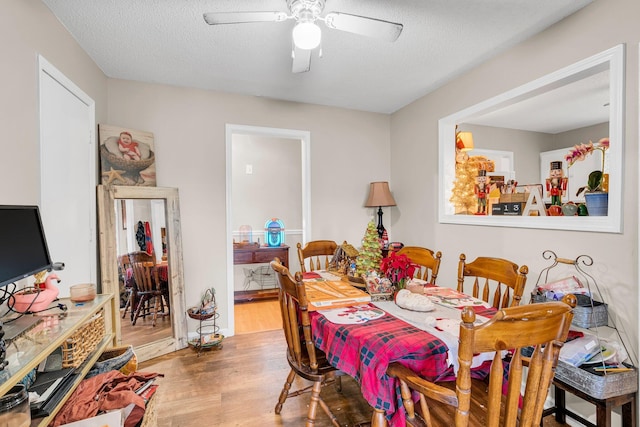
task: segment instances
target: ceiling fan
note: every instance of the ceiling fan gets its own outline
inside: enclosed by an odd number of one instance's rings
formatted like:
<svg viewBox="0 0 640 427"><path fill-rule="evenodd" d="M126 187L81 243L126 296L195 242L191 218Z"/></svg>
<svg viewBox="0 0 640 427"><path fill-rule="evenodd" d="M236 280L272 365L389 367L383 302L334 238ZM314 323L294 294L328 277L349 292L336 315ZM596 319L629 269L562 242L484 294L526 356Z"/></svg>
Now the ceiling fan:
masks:
<svg viewBox="0 0 640 427"><path fill-rule="evenodd" d="M206 23L210 25L263 22L282 22L292 19L296 21L292 34L293 41L292 52L293 63L291 72L298 73L307 72L310 68L311 51L319 46L321 41L321 30L315 21L323 21L328 28L339 30L392 42L398 38L403 28L402 24L361 16L337 12L329 12L324 16L320 16L324 9L325 0L287 0L289 14L277 11L231 12L221 12L207 13L203 15Z"/></svg>

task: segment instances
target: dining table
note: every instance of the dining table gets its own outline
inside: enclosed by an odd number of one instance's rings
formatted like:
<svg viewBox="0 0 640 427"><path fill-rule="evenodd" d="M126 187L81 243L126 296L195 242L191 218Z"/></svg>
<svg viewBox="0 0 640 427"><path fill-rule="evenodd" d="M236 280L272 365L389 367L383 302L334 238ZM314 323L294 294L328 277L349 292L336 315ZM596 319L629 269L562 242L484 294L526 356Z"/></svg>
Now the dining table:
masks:
<svg viewBox="0 0 640 427"><path fill-rule="evenodd" d="M497 311L486 302L458 292L450 287L426 286L418 292L428 296L431 306L408 309L401 307L394 301L377 301L345 307L310 312L314 345L324 352L330 364L353 378L359 383L363 397L373 407L372 426L377 427L389 426L396 427L405 425L405 413L397 380L386 375L387 367L393 362L398 362L430 381L454 381L458 368L458 334L462 308L470 305L476 313L478 323L486 322ZM483 379L488 373L493 354L482 354L475 357L472 366L472 375Z"/></svg>

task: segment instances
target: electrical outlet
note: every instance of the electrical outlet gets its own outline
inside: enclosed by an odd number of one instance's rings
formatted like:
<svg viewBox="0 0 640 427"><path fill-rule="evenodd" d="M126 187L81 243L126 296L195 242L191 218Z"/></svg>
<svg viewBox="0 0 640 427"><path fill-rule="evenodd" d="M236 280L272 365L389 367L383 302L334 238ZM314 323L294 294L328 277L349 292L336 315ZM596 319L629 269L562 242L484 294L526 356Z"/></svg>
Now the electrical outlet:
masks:
<svg viewBox="0 0 640 427"><path fill-rule="evenodd" d="M248 174L252 174L253 172L253 168L251 164L247 164L245 168L245 173Z"/></svg>

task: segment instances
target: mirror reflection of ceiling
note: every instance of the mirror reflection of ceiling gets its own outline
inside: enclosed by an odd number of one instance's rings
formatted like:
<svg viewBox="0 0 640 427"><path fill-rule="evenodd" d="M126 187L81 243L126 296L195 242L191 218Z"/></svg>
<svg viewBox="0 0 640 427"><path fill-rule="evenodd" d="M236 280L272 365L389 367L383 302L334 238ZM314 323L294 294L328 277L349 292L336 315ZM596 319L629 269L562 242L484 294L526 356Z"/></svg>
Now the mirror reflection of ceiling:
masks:
<svg viewBox="0 0 640 427"><path fill-rule="evenodd" d="M488 126L554 134L602 123L609 121L609 71L608 69L528 99L521 100L511 105L472 119L465 120L465 123Z"/></svg>

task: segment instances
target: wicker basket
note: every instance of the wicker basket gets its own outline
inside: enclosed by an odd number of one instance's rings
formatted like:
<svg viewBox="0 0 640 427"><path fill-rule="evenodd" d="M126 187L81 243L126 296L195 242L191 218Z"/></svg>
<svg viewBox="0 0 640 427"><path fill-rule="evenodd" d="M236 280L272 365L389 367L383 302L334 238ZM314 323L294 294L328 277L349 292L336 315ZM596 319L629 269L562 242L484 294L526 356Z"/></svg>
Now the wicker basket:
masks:
<svg viewBox="0 0 640 427"><path fill-rule="evenodd" d="M95 363L92 368L84 378L89 378L98 374L113 370L118 370L125 375L128 375L136 371L138 367L137 357L132 345L124 346L116 347L105 350Z"/></svg>
<svg viewBox="0 0 640 427"><path fill-rule="evenodd" d="M147 402L143 419L141 420L140 427L156 427L157 425L157 391L151 397L149 401Z"/></svg>
<svg viewBox="0 0 640 427"><path fill-rule="evenodd" d="M122 157L119 157L108 151L104 144L102 144L100 150L101 158L106 162L115 168L129 172L139 172L151 166L155 161L155 157L153 151L150 151L148 158L137 160L128 160Z"/></svg>
<svg viewBox="0 0 640 427"><path fill-rule="evenodd" d="M94 351L97 345L105 335L105 328L104 309L101 310L95 314L93 318L88 321L74 332L62 345L62 368L78 367L84 362L89 354Z"/></svg>

